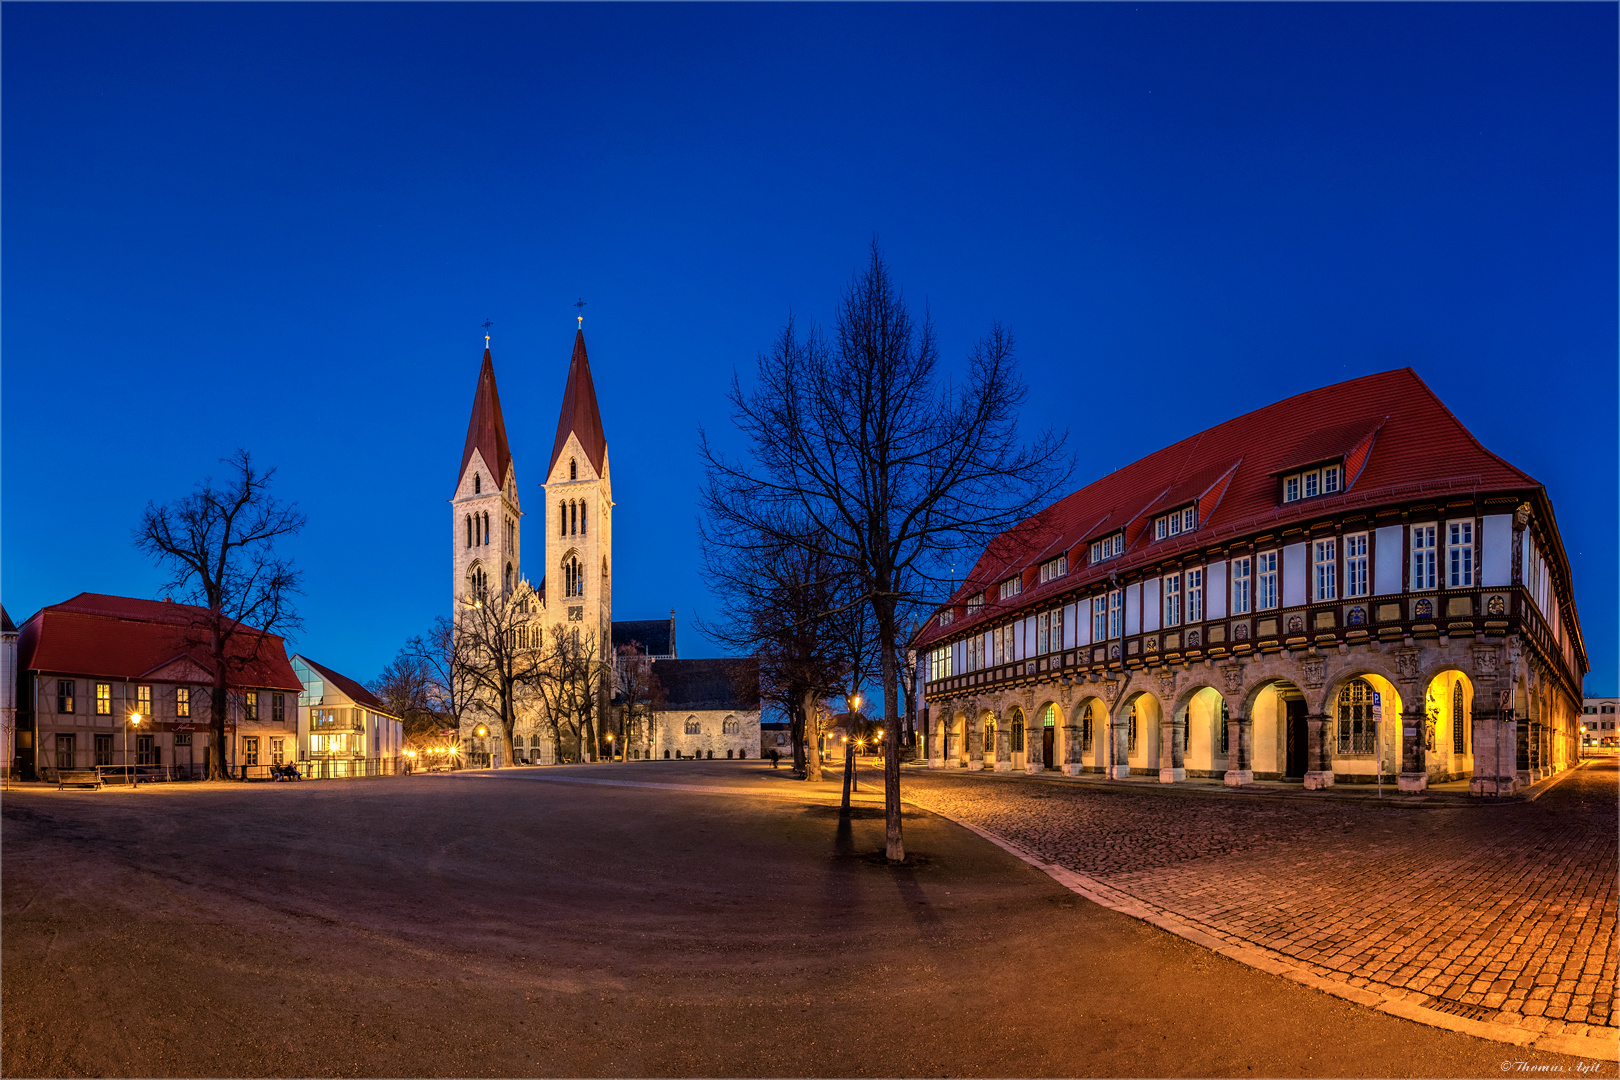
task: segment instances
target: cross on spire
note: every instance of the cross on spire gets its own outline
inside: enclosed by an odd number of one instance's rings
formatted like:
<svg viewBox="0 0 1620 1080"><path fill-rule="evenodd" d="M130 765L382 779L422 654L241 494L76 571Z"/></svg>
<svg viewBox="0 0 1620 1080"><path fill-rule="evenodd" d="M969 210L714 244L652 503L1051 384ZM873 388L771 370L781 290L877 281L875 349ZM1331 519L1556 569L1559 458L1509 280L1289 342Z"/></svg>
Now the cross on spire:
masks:
<svg viewBox="0 0 1620 1080"><path fill-rule="evenodd" d="M579 314L577 315L578 329L582 329L583 317L582 310L586 303L582 298L576 300L573 306L578 310Z"/></svg>
<svg viewBox="0 0 1620 1080"><path fill-rule="evenodd" d="M485 336L486 344L486 350L488 350L490 338L489 330L494 325L491 319L486 318L485 322L482 325L486 332Z"/></svg>

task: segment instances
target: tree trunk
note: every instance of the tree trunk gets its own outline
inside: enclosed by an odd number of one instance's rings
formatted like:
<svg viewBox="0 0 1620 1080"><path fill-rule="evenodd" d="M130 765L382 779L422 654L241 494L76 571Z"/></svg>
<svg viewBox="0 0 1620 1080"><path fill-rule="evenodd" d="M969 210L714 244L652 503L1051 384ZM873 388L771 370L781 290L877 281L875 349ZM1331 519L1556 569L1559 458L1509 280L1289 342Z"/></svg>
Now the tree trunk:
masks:
<svg viewBox="0 0 1620 1080"><path fill-rule="evenodd" d="M212 737L207 769L207 780L227 780L231 778L227 769L225 753L226 741L227 690L223 678L216 676L215 683L211 690L210 703L210 728Z"/></svg>
<svg viewBox="0 0 1620 1080"><path fill-rule="evenodd" d="M885 704L884 713L885 718L884 733L885 744L884 777L886 832L886 858L893 863L903 861L905 857L900 808L899 764L898 745L899 721L895 656L896 632L892 601L880 594L876 601L878 621L881 674Z"/></svg>
<svg viewBox="0 0 1620 1080"><path fill-rule="evenodd" d="M823 779L823 764L818 735L813 691L805 688L800 698L804 721L805 779L820 783Z"/></svg>
<svg viewBox="0 0 1620 1080"><path fill-rule="evenodd" d="M796 691L789 690L788 708L790 721L791 750L793 757L793 767L803 778L808 778L806 755L806 726L804 712Z"/></svg>

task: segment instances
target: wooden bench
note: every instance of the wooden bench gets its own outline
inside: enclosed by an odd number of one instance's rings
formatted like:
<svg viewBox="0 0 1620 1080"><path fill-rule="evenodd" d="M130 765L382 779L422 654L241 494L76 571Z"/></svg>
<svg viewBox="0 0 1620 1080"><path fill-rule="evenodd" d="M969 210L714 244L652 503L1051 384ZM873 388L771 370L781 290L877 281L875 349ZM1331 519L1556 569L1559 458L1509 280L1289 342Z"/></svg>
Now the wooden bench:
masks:
<svg viewBox="0 0 1620 1080"><path fill-rule="evenodd" d="M94 769L58 769L59 791L68 785L81 786L91 786L99 790L103 785L103 780L98 770Z"/></svg>

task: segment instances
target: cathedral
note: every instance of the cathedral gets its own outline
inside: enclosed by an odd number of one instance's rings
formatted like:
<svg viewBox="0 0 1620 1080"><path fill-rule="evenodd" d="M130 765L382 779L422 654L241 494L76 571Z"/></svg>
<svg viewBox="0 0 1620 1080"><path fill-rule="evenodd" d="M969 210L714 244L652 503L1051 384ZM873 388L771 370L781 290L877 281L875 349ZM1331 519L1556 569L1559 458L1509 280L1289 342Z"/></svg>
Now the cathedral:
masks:
<svg viewBox="0 0 1620 1080"><path fill-rule="evenodd" d="M541 482L543 565L533 581L522 566L523 514L515 462L509 444L487 335L456 487L452 500L452 610L454 618L484 597L519 598L537 607L538 639L550 642L558 627L598 651L604 673L598 726L616 735L605 751L628 760L757 757L761 752L757 662L750 659L680 659L675 652L675 619L612 622L613 501L608 446L581 324L576 330L549 460ZM464 760L473 765L556 764L571 757L555 717L548 716L545 694L520 692L514 708L514 730L509 752L499 734L495 710L477 707L464 711L460 736ZM654 676L649 717L624 722L625 655L633 650ZM581 747L578 753L588 761L596 751Z"/></svg>

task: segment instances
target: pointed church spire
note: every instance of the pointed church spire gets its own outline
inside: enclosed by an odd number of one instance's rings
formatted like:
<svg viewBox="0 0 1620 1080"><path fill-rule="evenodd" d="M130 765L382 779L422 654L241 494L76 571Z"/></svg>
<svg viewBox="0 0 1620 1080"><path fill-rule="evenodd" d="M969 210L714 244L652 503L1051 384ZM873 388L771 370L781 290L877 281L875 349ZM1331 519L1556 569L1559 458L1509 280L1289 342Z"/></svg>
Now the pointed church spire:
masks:
<svg viewBox="0 0 1620 1080"><path fill-rule="evenodd" d="M547 472L553 471L571 432L575 435L597 475L602 476L604 467L606 443L584 341L582 329L578 329L565 387L554 446Z"/></svg>
<svg viewBox="0 0 1620 1080"><path fill-rule="evenodd" d="M512 463L496 383L491 354L486 337L486 346L476 388L458 481L464 477L475 448L479 451L487 467L493 471L492 479L496 491L505 484Z"/></svg>

